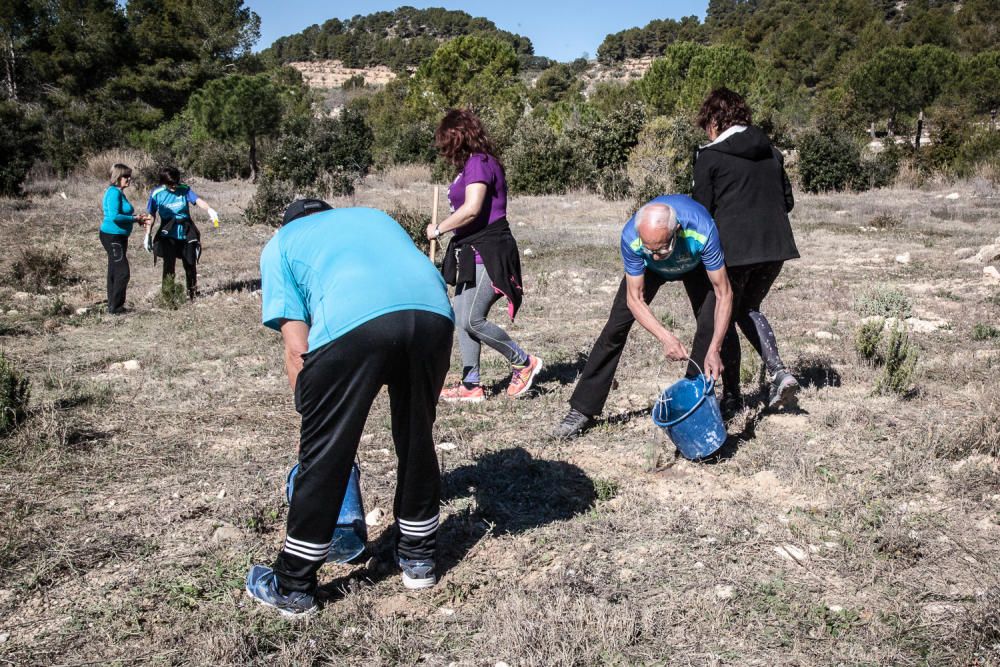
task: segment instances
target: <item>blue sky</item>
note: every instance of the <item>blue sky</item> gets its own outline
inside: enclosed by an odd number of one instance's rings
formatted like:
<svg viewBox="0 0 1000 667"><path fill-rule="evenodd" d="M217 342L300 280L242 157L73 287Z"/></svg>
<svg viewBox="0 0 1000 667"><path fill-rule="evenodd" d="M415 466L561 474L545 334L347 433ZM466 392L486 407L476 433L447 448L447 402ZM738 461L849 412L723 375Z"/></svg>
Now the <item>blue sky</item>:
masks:
<svg viewBox="0 0 1000 667"><path fill-rule="evenodd" d="M394 9L405 4L419 8L438 7L464 11L474 16L483 16L493 21L499 28L527 36L532 40L536 54L562 61L567 61L584 55L593 58L605 35L632 27L642 27L652 20L695 15L702 20L709 0L621 1L546 2L542 0L507 0L454 2L442 1L428 3L404 0L395 2L366 1L278 0L245 0L245 4L261 17L261 37L256 50L264 49L279 37L299 32L310 25L332 18L348 19L356 15Z"/></svg>

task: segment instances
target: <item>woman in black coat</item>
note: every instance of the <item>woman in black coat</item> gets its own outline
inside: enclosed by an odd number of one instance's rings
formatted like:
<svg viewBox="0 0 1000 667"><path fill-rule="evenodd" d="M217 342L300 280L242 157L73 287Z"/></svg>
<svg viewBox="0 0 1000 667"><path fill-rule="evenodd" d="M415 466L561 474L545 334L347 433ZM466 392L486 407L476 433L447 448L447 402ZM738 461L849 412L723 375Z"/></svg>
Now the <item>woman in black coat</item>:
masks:
<svg viewBox="0 0 1000 667"><path fill-rule="evenodd" d="M734 324L738 326L764 361L770 379L768 405L777 408L792 401L800 386L780 358L774 333L769 322L760 310L761 304L780 272L784 261L799 257L788 216L794 204L790 182L784 169L782 156L763 131L751 124L751 110L742 96L724 87L712 92L702 105L697 121L711 142L700 148L696 157L694 173L694 198L709 210L717 224L733 291L733 316L727 336L737 336ZM725 369L723 375L723 411L732 414L742 406L739 381L740 367L740 346L732 339L723 349Z"/></svg>

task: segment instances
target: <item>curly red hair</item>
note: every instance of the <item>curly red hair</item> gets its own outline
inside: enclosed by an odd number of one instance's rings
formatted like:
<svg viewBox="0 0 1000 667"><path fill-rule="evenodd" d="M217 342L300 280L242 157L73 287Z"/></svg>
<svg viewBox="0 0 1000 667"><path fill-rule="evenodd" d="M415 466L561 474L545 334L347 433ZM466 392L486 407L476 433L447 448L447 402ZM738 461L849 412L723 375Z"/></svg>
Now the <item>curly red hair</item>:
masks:
<svg viewBox="0 0 1000 667"><path fill-rule="evenodd" d="M466 109L451 109L445 115L435 132L435 144L441 156L457 167L461 168L471 154L482 153L496 157L494 147L479 117L471 111Z"/></svg>

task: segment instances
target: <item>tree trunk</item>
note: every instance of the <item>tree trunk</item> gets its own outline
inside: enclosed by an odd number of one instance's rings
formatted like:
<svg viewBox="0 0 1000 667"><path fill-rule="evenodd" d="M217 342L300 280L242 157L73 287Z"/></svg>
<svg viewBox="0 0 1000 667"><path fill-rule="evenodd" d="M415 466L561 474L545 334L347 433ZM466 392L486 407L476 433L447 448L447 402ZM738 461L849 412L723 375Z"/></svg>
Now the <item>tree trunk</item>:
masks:
<svg viewBox="0 0 1000 667"><path fill-rule="evenodd" d="M15 78L15 54L13 41L12 37L8 37L5 47L4 59L5 63L6 86L8 99L17 101L17 94Z"/></svg>
<svg viewBox="0 0 1000 667"><path fill-rule="evenodd" d="M915 150L919 151L920 147L922 133L923 129L924 118L923 109L919 113L916 128L915 146Z"/></svg>
<svg viewBox="0 0 1000 667"><path fill-rule="evenodd" d="M255 135L250 135L250 142L249 158L250 168L250 179L252 183L256 183L258 175L257 149L256 144L256 139Z"/></svg>

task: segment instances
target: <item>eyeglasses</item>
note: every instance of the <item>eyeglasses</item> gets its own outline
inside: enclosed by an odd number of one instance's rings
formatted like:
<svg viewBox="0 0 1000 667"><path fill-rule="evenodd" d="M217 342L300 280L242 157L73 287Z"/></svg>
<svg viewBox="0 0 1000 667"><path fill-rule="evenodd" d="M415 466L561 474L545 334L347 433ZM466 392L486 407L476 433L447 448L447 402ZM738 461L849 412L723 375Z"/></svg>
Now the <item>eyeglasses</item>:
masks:
<svg viewBox="0 0 1000 667"><path fill-rule="evenodd" d="M674 251L678 234L673 234L668 242L656 248L648 248L643 245L642 249L644 253L654 258L664 258L670 256Z"/></svg>

